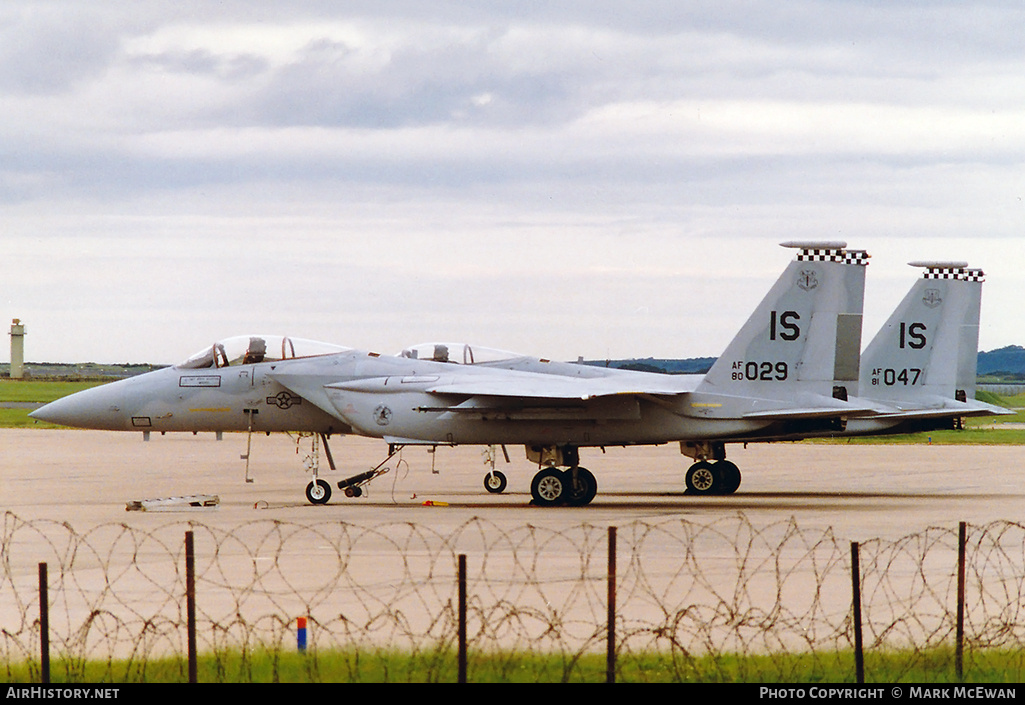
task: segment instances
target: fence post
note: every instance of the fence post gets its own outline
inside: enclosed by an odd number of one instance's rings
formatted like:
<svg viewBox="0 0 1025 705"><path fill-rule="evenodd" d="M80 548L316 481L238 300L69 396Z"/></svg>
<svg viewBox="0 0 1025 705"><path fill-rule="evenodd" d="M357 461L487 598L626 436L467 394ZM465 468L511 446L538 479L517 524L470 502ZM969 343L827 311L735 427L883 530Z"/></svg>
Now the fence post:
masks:
<svg viewBox="0 0 1025 705"><path fill-rule="evenodd" d="M616 675L616 638L615 634L616 612L616 590L617 562L616 544L617 532L616 527L610 526L608 530L608 559L607 612L607 650L606 683L614 683Z"/></svg>
<svg viewBox="0 0 1025 705"><path fill-rule="evenodd" d="M851 546L853 610L853 619L855 646L856 681L860 684L864 683L864 666L862 632L861 597L859 544L852 541Z"/></svg>
<svg viewBox="0 0 1025 705"><path fill-rule="evenodd" d="M963 680L963 656L964 634L965 603L966 555L966 523L962 521L959 525L958 544L957 605L956 630L955 664L956 676L959 681Z"/></svg>
<svg viewBox="0 0 1025 705"><path fill-rule="evenodd" d="M458 683L467 683L467 621L466 617L467 605L466 574L466 555L461 553L458 557Z"/></svg>
<svg viewBox="0 0 1025 705"><path fill-rule="evenodd" d="M188 662L189 682L194 683L198 682L197 671L196 615L195 574L194 545L193 531L187 531L185 535L186 567L187 630L188 638Z"/></svg>
<svg viewBox="0 0 1025 705"><path fill-rule="evenodd" d="M40 634L40 651L41 665L40 682L45 685L50 683L49 631L48 598L48 572L47 563L41 562L38 566Z"/></svg>

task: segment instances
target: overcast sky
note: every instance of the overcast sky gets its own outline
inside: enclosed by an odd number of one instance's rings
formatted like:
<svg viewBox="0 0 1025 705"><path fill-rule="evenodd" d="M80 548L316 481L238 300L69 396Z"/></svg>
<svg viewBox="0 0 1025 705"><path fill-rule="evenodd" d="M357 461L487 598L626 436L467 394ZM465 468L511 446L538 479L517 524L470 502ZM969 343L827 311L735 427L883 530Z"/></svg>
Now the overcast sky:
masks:
<svg viewBox="0 0 1025 705"><path fill-rule="evenodd" d="M1025 4L1014 1L884 1L450 2L400 1L40 2L5 0L0 11L0 324L24 320L28 361L177 362L218 338L245 333L279 333L390 353L427 340L464 341L558 358L717 356L794 255L777 244L792 239L842 240L873 255L867 274L865 342L921 273L905 264L912 259L962 259L986 272L980 349L1025 343Z"/></svg>

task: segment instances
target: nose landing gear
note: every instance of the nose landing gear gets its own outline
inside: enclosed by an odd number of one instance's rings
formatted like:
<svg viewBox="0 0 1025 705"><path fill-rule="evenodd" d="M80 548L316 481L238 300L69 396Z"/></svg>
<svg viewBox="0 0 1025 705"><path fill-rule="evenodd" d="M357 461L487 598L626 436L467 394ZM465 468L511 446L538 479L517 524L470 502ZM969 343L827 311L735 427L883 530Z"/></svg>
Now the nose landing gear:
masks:
<svg viewBox="0 0 1025 705"><path fill-rule="evenodd" d="M325 504L330 500L332 493L330 484L326 481L319 478L319 441L323 442L324 450L328 460L330 469L335 470L335 465L329 448L326 434L313 434L311 450L303 463L313 476L305 491L306 497L311 504L318 505ZM302 434L296 440L298 452Z"/></svg>
<svg viewBox="0 0 1025 705"><path fill-rule="evenodd" d="M496 453L497 449L492 445L486 447L482 452L482 456L485 464L490 466L489 470L485 475L483 482L484 487L489 493L498 494L503 493L507 486L507 479L504 473L495 469L497 457ZM503 445L502 450L506 463L510 463L508 453Z"/></svg>

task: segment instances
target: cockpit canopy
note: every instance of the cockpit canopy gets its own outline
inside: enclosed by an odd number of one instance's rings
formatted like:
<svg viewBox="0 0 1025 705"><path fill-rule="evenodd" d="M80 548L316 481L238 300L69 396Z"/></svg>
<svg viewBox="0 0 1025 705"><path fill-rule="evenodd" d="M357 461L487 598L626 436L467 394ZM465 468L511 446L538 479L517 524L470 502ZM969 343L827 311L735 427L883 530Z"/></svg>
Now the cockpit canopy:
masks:
<svg viewBox="0 0 1025 705"><path fill-rule="evenodd" d="M523 357L523 355L506 351L460 343L422 343L404 349L399 355L404 358L468 365L494 363Z"/></svg>
<svg viewBox="0 0 1025 705"><path fill-rule="evenodd" d="M344 352L350 349L327 343L277 335L249 335L232 337L221 340L195 353L177 367L183 369L217 368L323 355Z"/></svg>

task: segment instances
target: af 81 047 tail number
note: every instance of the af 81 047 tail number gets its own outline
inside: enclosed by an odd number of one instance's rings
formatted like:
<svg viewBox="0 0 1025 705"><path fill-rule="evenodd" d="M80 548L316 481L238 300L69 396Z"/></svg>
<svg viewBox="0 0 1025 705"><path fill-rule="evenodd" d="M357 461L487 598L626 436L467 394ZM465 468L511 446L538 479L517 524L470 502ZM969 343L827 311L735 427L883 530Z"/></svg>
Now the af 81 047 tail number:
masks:
<svg viewBox="0 0 1025 705"><path fill-rule="evenodd" d="M872 370L871 383L874 386L884 385L889 387L896 386L913 386L919 383L922 377L923 370L918 368L893 369L891 368L877 368Z"/></svg>

